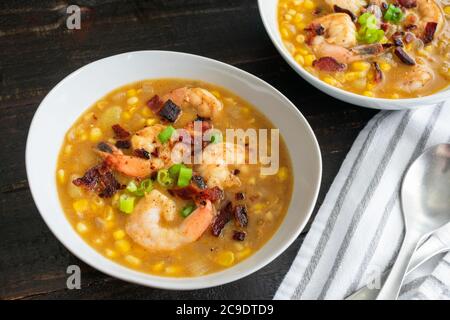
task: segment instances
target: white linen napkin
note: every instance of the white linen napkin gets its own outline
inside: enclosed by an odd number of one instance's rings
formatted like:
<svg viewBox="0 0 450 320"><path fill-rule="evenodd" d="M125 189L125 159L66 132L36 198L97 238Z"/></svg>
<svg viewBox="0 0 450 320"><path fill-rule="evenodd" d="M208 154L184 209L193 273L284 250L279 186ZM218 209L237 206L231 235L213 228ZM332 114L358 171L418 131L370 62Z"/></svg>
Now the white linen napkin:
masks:
<svg viewBox="0 0 450 320"><path fill-rule="evenodd" d="M404 235L404 226L400 209L399 190L401 179L408 165L427 148L436 144L450 142L450 103L424 107L411 111L383 111L377 114L360 133L343 163L290 269L276 293L274 299L343 299L373 279L374 275L382 273L394 263ZM450 255L446 255L431 274L410 280L405 284L400 298L443 298L450 299Z"/></svg>

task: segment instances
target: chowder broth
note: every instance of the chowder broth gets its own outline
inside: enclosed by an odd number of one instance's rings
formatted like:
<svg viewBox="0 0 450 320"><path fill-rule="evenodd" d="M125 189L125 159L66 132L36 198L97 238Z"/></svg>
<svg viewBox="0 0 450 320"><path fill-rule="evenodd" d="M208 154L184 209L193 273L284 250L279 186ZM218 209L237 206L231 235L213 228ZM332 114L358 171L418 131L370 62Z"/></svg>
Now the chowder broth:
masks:
<svg viewBox="0 0 450 320"><path fill-rule="evenodd" d="M274 128L270 121L247 102L227 90L204 82L181 79L159 79L142 81L127 85L111 92L93 105L77 120L67 133L60 152L56 174L58 192L62 207L69 221L80 236L98 252L116 262L136 270L161 276L182 277L200 276L227 268L250 256L264 245L274 234L284 218L290 201L293 183L292 170L286 146L281 138L279 154L280 168L275 175L264 176L260 174L260 164L229 167L230 172L240 180L241 184L223 188L224 196L212 204L219 210L230 200L233 207L241 206L247 208L248 226L239 225L232 216L217 236L213 235L212 227L208 227L198 240L190 242L172 250L154 250L142 245L129 235L126 222L136 211L140 202L148 196L140 197L135 196L134 212L122 213L122 195L130 195L129 188L117 190L114 194L103 193L100 197L96 191L73 183L103 161L99 153L94 151L99 144L118 145L118 133L111 128L116 125L133 136L139 130L164 124L167 128L168 123L148 106L150 100L156 96L160 97L180 87L197 87L206 89L224 105L219 117L211 119L213 127L222 130L236 128L247 129ZM161 226L165 228L175 228L181 225L186 218L182 216L183 210L192 205L192 201L181 199L159 183L159 177L151 175L152 191L156 190L175 204L177 213L171 222L161 218ZM187 127L198 115L198 109L185 107L176 122L169 124L176 128ZM144 178L133 178L113 169L112 173L120 185L129 186L131 181L139 185ZM125 154L136 155L129 150L124 149ZM212 222L213 227L217 216L221 211L217 212ZM150 158L158 156L153 152Z"/></svg>
<svg viewBox="0 0 450 320"><path fill-rule="evenodd" d="M412 98L430 95L447 87L450 80L450 54L448 45L450 34L448 23L450 12L450 2L437 0L359 1L320 0L280 0L278 6L278 22L280 34L285 45L297 63L310 73L329 84L347 91L371 97L388 98ZM376 53L357 57L356 52L361 53L360 47L371 47ZM424 17L425 12L430 15L432 9L434 13L432 18ZM438 20L437 27L433 25L434 20Z"/></svg>

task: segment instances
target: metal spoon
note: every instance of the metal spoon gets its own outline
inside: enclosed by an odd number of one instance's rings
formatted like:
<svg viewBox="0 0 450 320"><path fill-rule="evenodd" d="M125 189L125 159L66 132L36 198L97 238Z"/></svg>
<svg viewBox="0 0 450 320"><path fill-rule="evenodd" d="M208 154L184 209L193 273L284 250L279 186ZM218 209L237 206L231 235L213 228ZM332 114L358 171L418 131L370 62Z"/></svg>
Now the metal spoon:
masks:
<svg viewBox="0 0 450 320"><path fill-rule="evenodd" d="M450 221L433 233L429 238L425 236L419 241L420 245L411 258L410 265L407 271L406 276L436 255L450 251ZM372 288L366 285L346 298L346 300L375 300L380 290L379 288ZM390 271L387 271L381 275L380 283L384 283Z"/></svg>
<svg viewBox="0 0 450 320"><path fill-rule="evenodd" d="M377 298L379 300L388 300L397 298L403 279L408 268L411 257L413 253L416 249L419 241L424 235L429 235L450 220L450 144L439 144L428 149L419 156L412 164L409 168L403 180L401 192L402 209L406 232L403 243L395 263L388 277Z"/></svg>

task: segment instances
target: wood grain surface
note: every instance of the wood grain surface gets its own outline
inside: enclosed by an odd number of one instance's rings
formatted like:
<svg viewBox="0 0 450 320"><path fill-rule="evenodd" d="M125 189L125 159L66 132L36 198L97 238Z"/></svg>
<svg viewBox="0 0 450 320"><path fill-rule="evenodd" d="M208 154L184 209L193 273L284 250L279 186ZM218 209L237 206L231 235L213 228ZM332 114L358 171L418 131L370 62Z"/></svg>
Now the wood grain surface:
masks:
<svg viewBox="0 0 450 320"><path fill-rule="evenodd" d="M301 79L284 61L270 42L260 19L256 1L234 0L160 0L148 1L90 0L69 2L82 8L81 30L67 30L66 23L68 1L34 1L2 0L0 4L0 143L2 147L0 158L0 299L104 299L271 299L293 260L309 228L277 259L255 274L230 284L210 289L180 292L151 289L117 280L99 272L81 262L59 243L41 219L29 191L25 167L25 148L27 132L32 118L39 104L50 89L71 72L86 64L101 58L128 51L158 49L192 53L223 61L254 74L276 87L290 99L307 118L318 138L323 156L323 180L317 207L321 204L325 194L358 133L376 112L344 103L325 95ZM82 290L68 290L66 286L66 267L77 263L82 269Z"/></svg>

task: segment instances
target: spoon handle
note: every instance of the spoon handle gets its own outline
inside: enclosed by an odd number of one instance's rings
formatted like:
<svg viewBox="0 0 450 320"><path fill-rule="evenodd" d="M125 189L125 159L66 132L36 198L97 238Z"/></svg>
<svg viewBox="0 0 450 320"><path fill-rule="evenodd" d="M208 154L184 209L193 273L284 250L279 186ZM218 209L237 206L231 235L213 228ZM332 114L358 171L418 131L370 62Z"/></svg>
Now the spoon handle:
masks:
<svg viewBox="0 0 450 320"><path fill-rule="evenodd" d="M407 232L399 253L397 258L390 273L378 295L376 300L395 300L398 296L403 280L408 268L412 255L417 247L418 241L420 237Z"/></svg>

